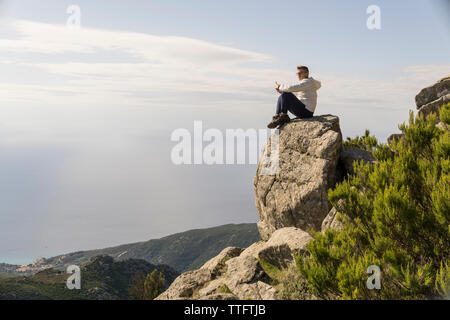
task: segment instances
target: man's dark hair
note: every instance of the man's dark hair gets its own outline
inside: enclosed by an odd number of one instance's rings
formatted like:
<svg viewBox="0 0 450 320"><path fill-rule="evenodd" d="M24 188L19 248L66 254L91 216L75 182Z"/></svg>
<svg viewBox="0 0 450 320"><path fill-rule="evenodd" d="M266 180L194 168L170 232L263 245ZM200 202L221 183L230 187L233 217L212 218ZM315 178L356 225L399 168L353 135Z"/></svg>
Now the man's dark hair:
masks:
<svg viewBox="0 0 450 320"><path fill-rule="evenodd" d="M300 65L301 66L297 66L297 69L300 71L301 70L306 72L309 73L309 71L308 67Z"/></svg>

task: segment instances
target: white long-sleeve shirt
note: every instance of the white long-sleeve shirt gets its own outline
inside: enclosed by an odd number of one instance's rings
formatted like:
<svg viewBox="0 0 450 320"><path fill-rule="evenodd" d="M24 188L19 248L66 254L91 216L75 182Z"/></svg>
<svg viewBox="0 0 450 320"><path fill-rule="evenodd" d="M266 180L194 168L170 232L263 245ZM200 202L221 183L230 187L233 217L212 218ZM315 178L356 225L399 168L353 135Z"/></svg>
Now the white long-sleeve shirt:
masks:
<svg viewBox="0 0 450 320"><path fill-rule="evenodd" d="M321 82L312 78L313 77L308 77L308 78L301 80L298 84L288 85L280 84L279 90L283 92L292 92L300 101L304 103L306 107L309 111L314 112L317 104L317 91L321 86Z"/></svg>

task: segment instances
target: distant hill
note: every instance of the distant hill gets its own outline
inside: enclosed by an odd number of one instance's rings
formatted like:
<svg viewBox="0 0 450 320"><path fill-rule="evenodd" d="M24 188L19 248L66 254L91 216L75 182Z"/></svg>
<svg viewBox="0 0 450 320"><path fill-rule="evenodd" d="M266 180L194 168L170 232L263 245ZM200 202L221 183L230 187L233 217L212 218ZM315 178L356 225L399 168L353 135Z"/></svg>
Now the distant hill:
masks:
<svg viewBox="0 0 450 320"><path fill-rule="evenodd" d="M122 261L115 261L111 256L99 256L94 258L89 262L81 267L81 290L69 290L66 286L66 281L69 275L63 271L54 269L47 269L30 276L18 276L11 279L9 274L7 279L0 279L0 300L5 299L36 300L51 300L55 299L60 300L80 299L97 300L129 299L128 290L137 272L141 270L145 274L149 274L155 269L162 272L165 278L165 288L167 288L179 274L177 271L166 265L154 265L146 261L138 259L130 259Z"/></svg>
<svg viewBox="0 0 450 320"><path fill-rule="evenodd" d="M6 273L7 274L14 273L19 267L20 269L20 265L16 265L3 263L0 263L0 277L2 273L4 277Z"/></svg>
<svg viewBox="0 0 450 320"><path fill-rule="evenodd" d="M247 223L243 224L229 224L211 228L191 230L171 235L158 239L153 239L148 241L128 244L102 249L75 252L40 260L39 264L34 267L41 269L48 267L63 270L69 265L81 265L87 262L93 257L101 255L107 255L113 257L118 261L132 258L137 259L142 259L154 264L165 264L170 266L180 272L195 269L199 267L205 262L216 255L223 249L229 246L246 247L260 239L259 232L255 223Z"/></svg>

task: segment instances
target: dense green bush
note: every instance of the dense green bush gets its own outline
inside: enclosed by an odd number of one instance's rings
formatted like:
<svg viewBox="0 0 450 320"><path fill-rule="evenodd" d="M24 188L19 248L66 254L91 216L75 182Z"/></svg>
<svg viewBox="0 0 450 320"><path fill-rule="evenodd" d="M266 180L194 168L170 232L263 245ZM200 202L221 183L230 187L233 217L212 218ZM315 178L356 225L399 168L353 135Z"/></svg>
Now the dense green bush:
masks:
<svg viewBox="0 0 450 320"><path fill-rule="evenodd" d="M367 131L364 137L356 139L356 145L364 145L372 151L377 160L375 164L354 163L355 175L348 177L329 192L329 200L340 213L338 218L345 224L341 231L327 230L324 234L318 233L308 247L306 254L296 257L297 268L317 297L328 299L418 299L448 297L450 281L450 157L450 103L440 108L441 125L436 126L437 120L433 114L425 119L421 116L416 118L410 111L409 124L402 124L398 127L405 133L404 137L389 146L375 142ZM366 269L371 265L377 265L381 270L381 289L368 289L366 283L369 276Z"/></svg>
<svg viewBox="0 0 450 320"><path fill-rule="evenodd" d="M164 284L164 278L163 274L156 269L155 269L150 273L146 277L142 271L137 272L130 288L129 289L129 293L131 298L137 300L152 300L156 298L163 290Z"/></svg>
<svg viewBox="0 0 450 320"><path fill-rule="evenodd" d="M371 151L372 151L377 147L378 143L376 137L370 135L370 131L366 128L365 133L362 137L357 136L354 138L347 137L343 144L344 147L356 147L364 150Z"/></svg>

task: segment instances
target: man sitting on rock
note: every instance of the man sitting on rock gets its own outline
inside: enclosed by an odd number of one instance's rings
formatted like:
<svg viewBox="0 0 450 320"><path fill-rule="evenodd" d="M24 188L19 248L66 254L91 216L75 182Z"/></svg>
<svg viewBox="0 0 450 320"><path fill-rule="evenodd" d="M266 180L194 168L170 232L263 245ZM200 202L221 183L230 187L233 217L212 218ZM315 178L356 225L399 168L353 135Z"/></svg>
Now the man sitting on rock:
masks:
<svg viewBox="0 0 450 320"><path fill-rule="evenodd" d="M268 125L268 128L274 128L290 121L287 111L289 111L298 118L307 118L312 117L317 103L317 91L321 86L321 82L309 77L309 69L305 66L297 66L297 73L300 83L289 86L276 83L275 90L282 94L278 98L276 110L276 114Z"/></svg>

